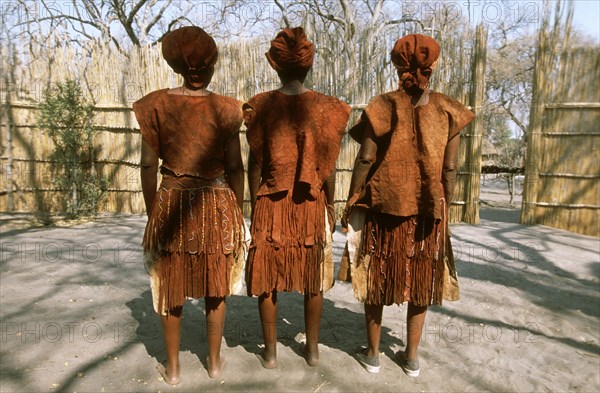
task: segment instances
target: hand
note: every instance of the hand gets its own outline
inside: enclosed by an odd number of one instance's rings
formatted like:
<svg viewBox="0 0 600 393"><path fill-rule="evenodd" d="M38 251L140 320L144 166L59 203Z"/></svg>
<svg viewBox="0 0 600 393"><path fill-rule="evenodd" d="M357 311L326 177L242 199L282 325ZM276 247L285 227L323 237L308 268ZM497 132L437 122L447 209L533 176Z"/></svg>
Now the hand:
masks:
<svg viewBox="0 0 600 393"><path fill-rule="evenodd" d="M335 207L331 205L327 205L327 216L331 233L334 233L336 228L335 229L336 221L336 216Z"/></svg>
<svg viewBox="0 0 600 393"><path fill-rule="evenodd" d="M347 232L348 228L349 221L349 217L351 213L352 209L352 206L347 205L345 209L341 218L342 232Z"/></svg>
<svg viewBox="0 0 600 393"><path fill-rule="evenodd" d="M357 193L351 194L351 195L347 201L341 220L342 228L342 232L347 232L348 227L349 223L349 219L352 211L353 206L355 205L360 198L361 194L360 192L355 192Z"/></svg>

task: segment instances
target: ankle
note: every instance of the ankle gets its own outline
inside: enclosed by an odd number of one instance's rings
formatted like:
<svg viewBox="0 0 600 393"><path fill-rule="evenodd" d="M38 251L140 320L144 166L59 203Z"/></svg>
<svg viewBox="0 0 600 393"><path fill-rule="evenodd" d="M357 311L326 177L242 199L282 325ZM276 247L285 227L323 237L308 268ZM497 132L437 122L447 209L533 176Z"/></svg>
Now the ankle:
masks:
<svg viewBox="0 0 600 393"><path fill-rule="evenodd" d="M318 352L318 341L307 340L305 344L305 347L306 351L313 352Z"/></svg>
<svg viewBox="0 0 600 393"><path fill-rule="evenodd" d="M277 357L277 353L276 346L265 346L263 352L266 357L273 358L273 359Z"/></svg>
<svg viewBox="0 0 600 393"><path fill-rule="evenodd" d="M416 350L412 351L406 350L404 353L405 358L410 361L413 361L418 359L417 351Z"/></svg>
<svg viewBox="0 0 600 393"><path fill-rule="evenodd" d="M319 355L318 350L314 351L311 351L306 347L305 346L303 356L309 366L314 367L318 365L319 365Z"/></svg>
<svg viewBox="0 0 600 393"><path fill-rule="evenodd" d="M180 365L179 363L179 359L171 361L169 361L167 359L166 365L166 369L175 371L179 370Z"/></svg>

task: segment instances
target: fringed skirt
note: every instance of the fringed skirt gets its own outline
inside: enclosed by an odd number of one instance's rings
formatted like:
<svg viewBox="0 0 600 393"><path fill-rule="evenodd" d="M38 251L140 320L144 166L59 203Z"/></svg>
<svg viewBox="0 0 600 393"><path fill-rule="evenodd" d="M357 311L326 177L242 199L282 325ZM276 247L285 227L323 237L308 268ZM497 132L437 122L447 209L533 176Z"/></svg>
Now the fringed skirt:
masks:
<svg viewBox="0 0 600 393"><path fill-rule="evenodd" d="M314 294L330 289L334 282L333 271L332 236L327 215L327 203L323 190L317 199L313 200L287 192L263 196L259 196L255 204L251 227L251 241L246 268L246 283L249 296L260 295L274 291L298 292Z"/></svg>
<svg viewBox="0 0 600 393"><path fill-rule="evenodd" d="M416 216L402 217L370 212L357 206L350 216L348 239L344 257L349 260L351 279L355 295L358 300L367 304L380 305L400 304L407 302L419 306L440 305L442 301L445 280L449 279L445 264L448 259L446 253L450 246L447 231L447 218L438 219Z"/></svg>
<svg viewBox="0 0 600 393"><path fill-rule="evenodd" d="M245 233L243 215L236 202L234 194L222 177L212 180L190 177L176 177L164 176L159 189L156 194L143 239L146 268L150 276L154 307L156 312L163 315L169 310L182 306L187 298L214 297L224 297L241 290L245 258Z"/></svg>

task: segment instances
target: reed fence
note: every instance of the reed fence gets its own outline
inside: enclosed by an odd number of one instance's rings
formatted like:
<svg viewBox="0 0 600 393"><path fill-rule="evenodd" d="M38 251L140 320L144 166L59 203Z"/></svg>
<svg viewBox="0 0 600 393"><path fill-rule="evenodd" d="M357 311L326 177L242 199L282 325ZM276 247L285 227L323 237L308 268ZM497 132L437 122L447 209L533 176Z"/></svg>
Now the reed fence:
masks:
<svg viewBox="0 0 600 393"><path fill-rule="evenodd" d="M600 127L600 49L596 47L578 47L570 41L572 14L567 16L565 23L552 23L548 13L539 32L534 81L534 95L530 118L521 222L527 224L541 224L589 235L600 236Z"/></svg>
<svg viewBox="0 0 600 393"><path fill-rule="evenodd" d="M81 84L87 97L95 106L95 170L109 179L110 187L100 210L110 212L142 213L144 208L139 177L139 159L140 137L137 123L131 109L133 102L153 90L181 84L181 80L162 59L159 46L132 49L126 57L109 47L96 45L83 52L62 43L60 37L54 37L41 44L34 42L13 43L2 47L2 118L0 124L0 211L33 211L56 212L64 209L59 190L53 186L54 163L48 159L52 146L51 139L36 126L37 109L45 88L72 78ZM388 58L393 40L380 39L375 46L359 46L361 52L359 69L351 70L348 56L340 56L344 44L327 35L312 36L316 49L315 65L307 81L308 86L318 91L338 97L350 103L353 108L350 125L357 120L368 100L378 94L397 88L397 78ZM443 56L432 81L432 89L445 93L474 108L477 113L482 106L483 73L485 66L485 30L476 33L468 31L461 35L436 37L441 43ZM270 68L264 56L269 44L269 38L220 44L220 54L211 89L218 93L244 100L262 91L278 88L279 83L276 73ZM474 131L471 126L463 131L458 183L451 212L452 221L476 222L480 167L481 127ZM346 135L337 164L336 208L342 210L347 196L354 159L359 146ZM248 149L242 129L242 149L245 162ZM244 209L247 214L250 208L247 201Z"/></svg>

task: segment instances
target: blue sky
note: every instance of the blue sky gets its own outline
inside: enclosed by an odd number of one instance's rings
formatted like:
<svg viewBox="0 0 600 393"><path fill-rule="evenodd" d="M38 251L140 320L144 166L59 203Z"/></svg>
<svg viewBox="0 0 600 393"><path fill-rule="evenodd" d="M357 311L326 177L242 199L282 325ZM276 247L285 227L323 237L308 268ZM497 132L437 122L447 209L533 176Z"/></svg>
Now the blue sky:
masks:
<svg viewBox="0 0 600 393"><path fill-rule="evenodd" d="M600 0L575 0L574 26L596 38L596 42L600 42Z"/></svg>

